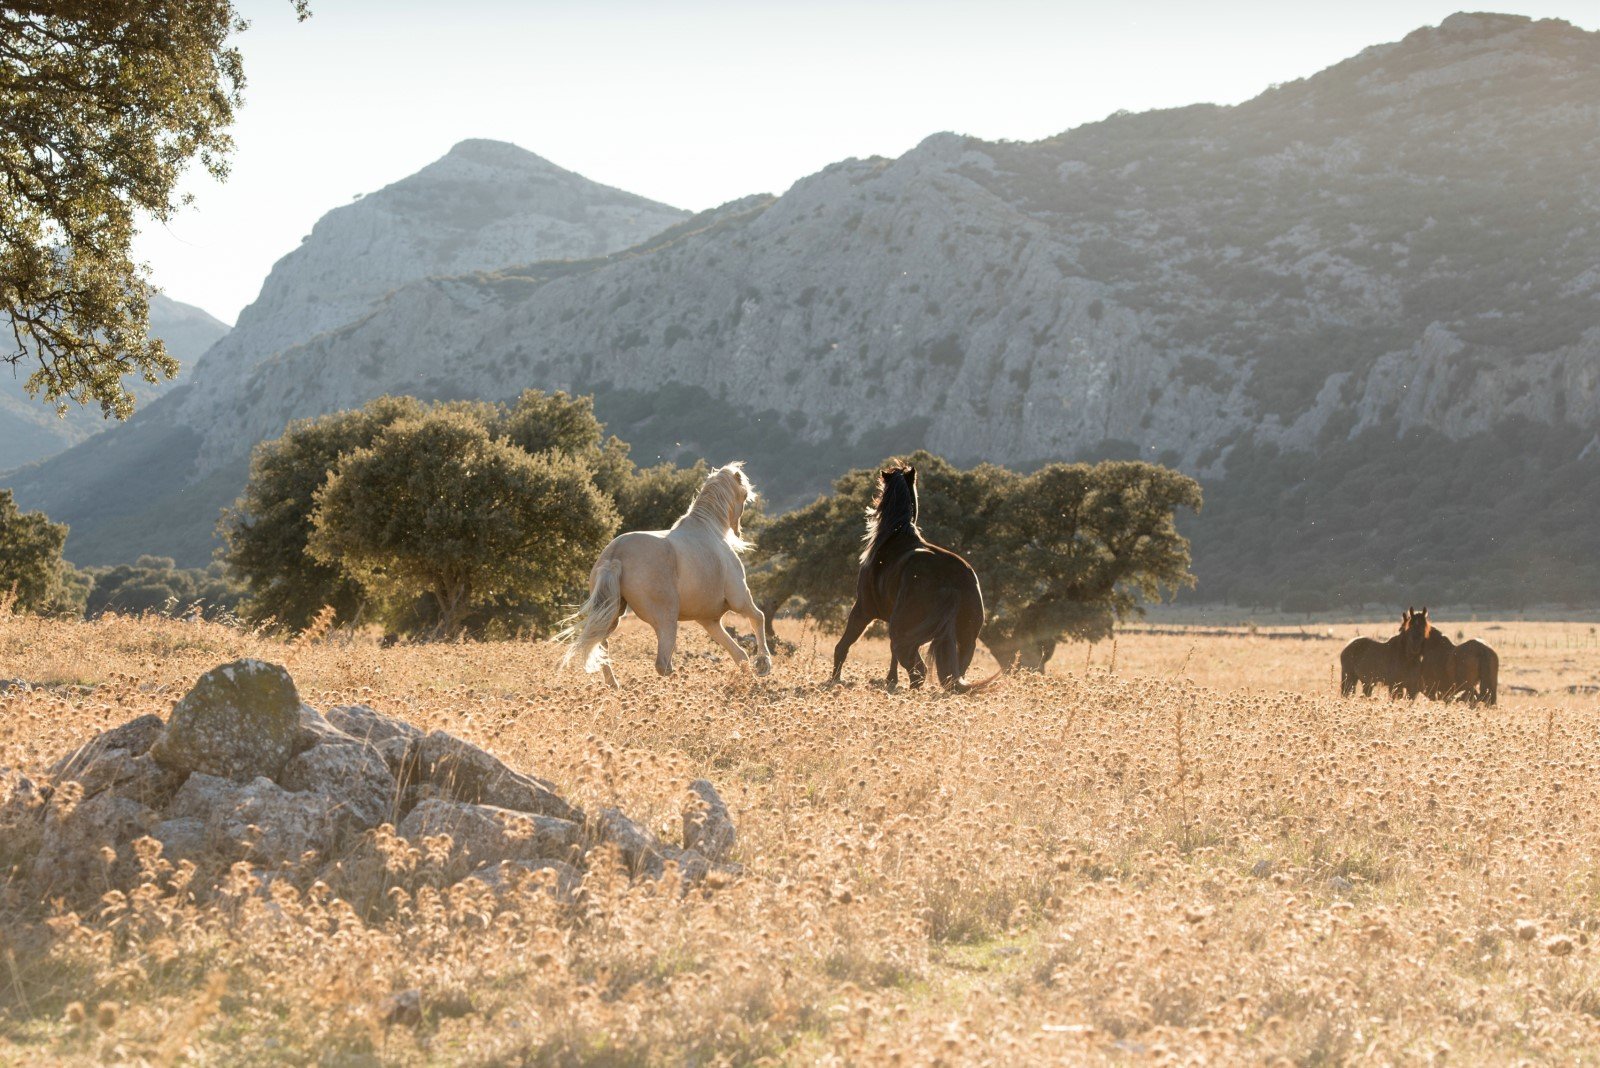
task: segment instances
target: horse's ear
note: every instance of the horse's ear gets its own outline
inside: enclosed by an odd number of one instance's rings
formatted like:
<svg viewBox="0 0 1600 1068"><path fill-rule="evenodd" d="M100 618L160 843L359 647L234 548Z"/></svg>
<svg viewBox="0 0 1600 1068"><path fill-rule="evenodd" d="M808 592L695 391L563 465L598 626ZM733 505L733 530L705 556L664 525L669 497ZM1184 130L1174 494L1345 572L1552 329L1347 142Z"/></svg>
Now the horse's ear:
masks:
<svg viewBox="0 0 1600 1068"><path fill-rule="evenodd" d="M914 486L916 478L916 470L914 466L908 466L905 472L908 483Z"/></svg>

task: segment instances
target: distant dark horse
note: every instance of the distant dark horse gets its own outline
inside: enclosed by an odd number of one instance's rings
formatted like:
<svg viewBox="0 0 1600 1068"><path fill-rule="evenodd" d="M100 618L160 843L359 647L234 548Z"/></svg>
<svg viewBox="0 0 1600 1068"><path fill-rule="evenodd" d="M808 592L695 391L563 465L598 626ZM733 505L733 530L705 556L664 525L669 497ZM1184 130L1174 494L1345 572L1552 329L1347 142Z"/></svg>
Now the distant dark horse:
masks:
<svg viewBox="0 0 1600 1068"><path fill-rule="evenodd" d="M1460 697L1474 704L1480 702L1493 706L1497 701L1498 673L1498 656L1491 647L1475 639L1456 644L1441 632L1433 630L1426 640L1422 661L1422 680L1424 692L1432 699L1445 701Z"/></svg>
<svg viewBox="0 0 1600 1068"><path fill-rule="evenodd" d="M1375 686L1380 684L1387 687L1392 698L1403 693L1413 698L1421 687L1421 662L1423 645L1428 627L1424 613L1415 617L1409 607L1402 617L1400 631L1383 643L1365 636L1354 639L1341 651L1341 695L1352 696L1358 684L1362 686L1363 696L1370 696Z"/></svg>
<svg viewBox="0 0 1600 1068"><path fill-rule="evenodd" d="M964 681L984 619L984 606L976 572L958 554L925 541L917 527L918 505L914 468L897 466L879 473L879 493L867 520L866 547L861 556L856 600L834 654L833 681L838 683L848 651L874 619L887 621L892 655L886 682L891 691L897 685L899 667L907 669L913 689L922 686L928 670L920 655L920 647L930 643L939 681L945 688L963 692L987 686L997 675L975 685Z"/></svg>

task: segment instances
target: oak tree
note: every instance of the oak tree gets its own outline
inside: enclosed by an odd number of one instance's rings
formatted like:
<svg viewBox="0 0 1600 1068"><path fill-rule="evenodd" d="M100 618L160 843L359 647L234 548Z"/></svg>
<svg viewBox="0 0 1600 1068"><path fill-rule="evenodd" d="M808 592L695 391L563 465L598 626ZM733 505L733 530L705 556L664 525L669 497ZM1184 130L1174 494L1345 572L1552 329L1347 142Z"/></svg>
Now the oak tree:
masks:
<svg viewBox="0 0 1600 1068"><path fill-rule="evenodd" d="M228 38L246 25L231 0L6 0L0 4L0 327L0 359L28 369L27 389L59 407L93 401L120 418L132 413L132 399L121 380L131 373L153 382L176 373L177 364L147 332L150 279L129 253L141 214L168 222L184 201L175 191L183 170L194 160L219 179L227 175L231 125L244 82L241 57ZM293 0L302 19L307 15L306 0Z"/></svg>

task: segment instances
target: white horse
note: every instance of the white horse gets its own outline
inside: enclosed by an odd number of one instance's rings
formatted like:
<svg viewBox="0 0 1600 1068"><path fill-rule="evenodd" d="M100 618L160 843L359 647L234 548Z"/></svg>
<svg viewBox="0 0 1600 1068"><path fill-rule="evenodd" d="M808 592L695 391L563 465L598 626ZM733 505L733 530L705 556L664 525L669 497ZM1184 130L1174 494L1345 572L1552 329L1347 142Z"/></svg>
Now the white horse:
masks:
<svg viewBox="0 0 1600 1068"><path fill-rule="evenodd" d="M769 674L773 663L766 639L765 618L752 599L740 554L751 546L741 537L740 522L745 504L756 495L740 460L711 472L687 512L667 531L642 531L620 534L602 552L591 573L589 599L575 614L563 621L565 628L556 639L573 642L562 663L578 658L589 672L602 671L607 684L618 687L605 644L624 612L630 609L656 631L657 639L656 669L661 676L671 675L679 621L697 621L742 667L750 658L720 622L729 610L745 617L753 627L759 649L754 665L757 676Z"/></svg>

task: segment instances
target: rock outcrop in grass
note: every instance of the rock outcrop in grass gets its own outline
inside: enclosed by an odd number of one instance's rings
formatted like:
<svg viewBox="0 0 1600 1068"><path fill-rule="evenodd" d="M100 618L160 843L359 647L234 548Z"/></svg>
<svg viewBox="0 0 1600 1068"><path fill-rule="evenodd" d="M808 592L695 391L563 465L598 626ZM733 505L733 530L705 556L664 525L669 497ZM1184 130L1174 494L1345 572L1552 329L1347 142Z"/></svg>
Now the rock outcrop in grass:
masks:
<svg viewBox="0 0 1600 1068"><path fill-rule="evenodd" d="M608 856L635 877L663 878L671 864L686 885L727 864L735 834L726 806L704 779L690 786L695 799L684 813L684 847L669 844L615 808L589 815L560 796L554 784L516 770L481 748L444 731L428 732L364 706L336 706L325 715L302 703L292 678L279 666L248 658L220 666L203 675L165 721L149 714L102 733L52 765L44 782L13 790L0 809L0 822L22 843L29 886L44 900L81 900L135 885L153 857L195 867L195 891L202 894L242 862L258 877L287 873L337 884L352 857L377 836L396 835L434 854L447 850L453 872L500 888L512 871L553 874L549 886L560 897L575 895L587 867Z"/></svg>

